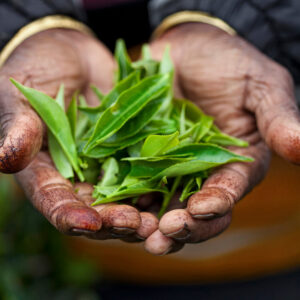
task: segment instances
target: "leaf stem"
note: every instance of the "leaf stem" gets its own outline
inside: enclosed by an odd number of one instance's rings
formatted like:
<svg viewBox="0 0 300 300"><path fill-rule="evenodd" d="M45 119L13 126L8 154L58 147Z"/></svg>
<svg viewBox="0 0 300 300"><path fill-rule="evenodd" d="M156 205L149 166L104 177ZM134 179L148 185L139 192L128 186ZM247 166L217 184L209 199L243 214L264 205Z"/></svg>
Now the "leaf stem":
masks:
<svg viewBox="0 0 300 300"><path fill-rule="evenodd" d="M179 185L181 181L182 176L177 176L174 181L171 189L169 193L165 194L164 193L164 197L162 205L160 210L158 214L159 219L165 212L171 200Z"/></svg>

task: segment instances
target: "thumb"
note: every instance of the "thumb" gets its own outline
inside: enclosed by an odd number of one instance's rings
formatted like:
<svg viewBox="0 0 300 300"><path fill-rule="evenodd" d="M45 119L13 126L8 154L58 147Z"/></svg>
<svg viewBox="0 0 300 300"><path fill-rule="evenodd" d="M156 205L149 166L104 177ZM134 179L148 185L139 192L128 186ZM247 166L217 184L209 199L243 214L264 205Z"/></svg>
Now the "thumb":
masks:
<svg viewBox="0 0 300 300"><path fill-rule="evenodd" d="M294 88L292 79L288 72L283 68L279 66L272 74L272 78L265 84L252 88L252 95L255 101L253 101L254 105L250 105L250 110L255 113L259 130L269 147L283 157L293 163L300 164L300 116L296 101L294 94Z"/></svg>
<svg viewBox="0 0 300 300"><path fill-rule="evenodd" d="M0 77L0 172L7 173L14 173L19 171L26 167L41 148L43 133L43 126L40 119L25 100L23 101L18 91L14 89L9 80L8 76L1 74Z"/></svg>

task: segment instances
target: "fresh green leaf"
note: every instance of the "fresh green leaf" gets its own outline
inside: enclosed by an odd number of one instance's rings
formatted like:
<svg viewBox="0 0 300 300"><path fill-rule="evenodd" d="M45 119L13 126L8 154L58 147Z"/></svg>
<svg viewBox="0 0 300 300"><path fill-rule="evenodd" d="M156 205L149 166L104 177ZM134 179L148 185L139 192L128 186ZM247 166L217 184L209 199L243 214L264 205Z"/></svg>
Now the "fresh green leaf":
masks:
<svg viewBox="0 0 300 300"><path fill-rule="evenodd" d="M103 99L104 97L104 95L97 86L93 85L91 85L91 88L93 92L94 92L97 97L100 103Z"/></svg>
<svg viewBox="0 0 300 300"><path fill-rule="evenodd" d="M165 129L163 128L150 128L146 127L146 128L139 132L135 135L122 142L122 143L117 146L113 147L111 147L104 145L97 146L92 149L86 154L84 154L85 156L98 159L106 157L115 154L116 152L138 143L146 138L149 134L153 134L160 133Z"/></svg>
<svg viewBox="0 0 300 300"><path fill-rule="evenodd" d="M126 48L125 43L123 40L119 39L120 40L117 40L115 51L115 58L118 64L117 82L118 82L127 77L133 70L132 66L131 65L131 61L128 55Z"/></svg>
<svg viewBox="0 0 300 300"><path fill-rule="evenodd" d="M64 94L64 84L61 84L58 92L56 96L56 101L62 108L64 112L65 110Z"/></svg>
<svg viewBox="0 0 300 300"><path fill-rule="evenodd" d="M158 192L165 193L169 191L164 187L163 186L159 186L157 182L146 180L140 180L136 183L131 185L115 191L105 197L97 197L97 200L92 204L94 205L103 204L118 201L124 199L135 197L140 195L149 193L154 192ZM96 190L100 190L101 192L101 187L96 187Z"/></svg>
<svg viewBox="0 0 300 300"><path fill-rule="evenodd" d="M86 105L79 106L79 110L87 115L93 124L98 120L101 115L102 112L109 107L117 100L121 93L122 93L127 90L131 87L138 83L139 79L139 75L140 76L138 71L134 72L116 85L115 86L102 100L100 105L95 107L90 107Z"/></svg>
<svg viewBox="0 0 300 300"><path fill-rule="evenodd" d="M68 108L67 112L67 116L70 124L72 134L74 139L75 139L76 133L77 114L77 94L76 92L73 96Z"/></svg>
<svg viewBox="0 0 300 300"><path fill-rule="evenodd" d="M111 186L116 184L118 179L118 175L119 169L118 163L115 158L111 157L108 157L110 158L106 159L102 166L102 170L104 171L104 174L101 180L98 185L101 186Z"/></svg>
<svg viewBox="0 0 300 300"><path fill-rule="evenodd" d="M148 44L144 44L142 47L142 59L145 60L150 60L152 59L151 54L151 52L150 48Z"/></svg>
<svg viewBox="0 0 300 300"><path fill-rule="evenodd" d="M96 184L98 180L98 178L100 174L100 163L96 160L85 157L83 160L84 160L83 164L87 165L87 168L83 169L83 171L82 171L86 181L93 184Z"/></svg>
<svg viewBox="0 0 300 300"><path fill-rule="evenodd" d="M80 169L77 155L76 148L73 138L70 126L67 118L64 112L58 103L53 99L47 95L39 91L24 86L20 83L11 78L11 81L20 91L28 100L33 107L42 118L62 148L67 157L78 176L81 181L84 181L84 177Z"/></svg>
<svg viewBox="0 0 300 300"><path fill-rule="evenodd" d="M247 157L241 156L220 147L214 145L204 144L190 144L188 145L178 146L166 152L163 156L167 156L165 160L155 161L150 161L136 160L130 161L131 167L130 176L134 177L138 177L158 179L164 177L171 177L182 176L206 170L231 162L250 162L254 159ZM183 158L180 162L173 158ZM183 155L188 159L185 162Z"/></svg>
<svg viewBox="0 0 300 300"><path fill-rule="evenodd" d="M201 117L200 122L200 126L196 127L196 128L192 136L193 136L193 141L197 143L198 142L208 133L211 128L213 124L213 118L209 116L203 114Z"/></svg>
<svg viewBox="0 0 300 300"><path fill-rule="evenodd" d="M57 169L61 175L65 178L69 179L74 177L74 175L72 167L68 159L62 149L60 145L57 141L53 134L52 134L50 130L48 130L48 146L51 157Z"/></svg>
<svg viewBox="0 0 300 300"><path fill-rule="evenodd" d="M125 78L117 84L115 86L103 99L101 105L101 110L103 111L115 103L121 94L137 84L140 80L140 73L139 71L135 71L127 77Z"/></svg>
<svg viewBox="0 0 300 300"><path fill-rule="evenodd" d="M204 137L204 141L208 143L212 143L224 146L229 146L246 147L249 145L248 142L242 140L237 138L233 137L221 132L215 125L212 125L212 130Z"/></svg>
<svg viewBox="0 0 300 300"><path fill-rule="evenodd" d="M162 60L160 63L159 72L160 74L173 73L174 71L174 67L170 54L170 46L168 45L165 49Z"/></svg>
<svg viewBox="0 0 300 300"><path fill-rule="evenodd" d="M141 156L149 157L153 156L157 156L178 145L179 141L178 136L179 134L180 133L176 132L170 135L149 135L146 139L142 147L141 152Z"/></svg>
<svg viewBox="0 0 300 300"><path fill-rule="evenodd" d="M175 178L171 189L169 192L164 194L163 202L160 210L158 214L159 219L161 217L162 217L166 210L179 185L181 180L181 176L179 176Z"/></svg>
<svg viewBox="0 0 300 300"><path fill-rule="evenodd" d="M186 125L185 110L186 104L184 103L181 108L180 119L180 134L183 135L185 133L186 129L185 127Z"/></svg>
<svg viewBox="0 0 300 300"><path fill-rule="evenodd" d="M60 145L49 129L48 132L48 148L52 159L57 169L61 175L65 178L70 179L74 177L74 175L72 167L69 161ZM64 96L64 86L65 85L61 84L58 92L56 97L56 101L60 106L64 111L65 109Z"/></svg>
<svg viewBox="0 0 300 300"><path fill-rule="evenodd" d="M164 93L149 103L139 112L137 116L127 121L116 133L106 140L104 141L103 146L118 146L123 143L123 141L135 135L139 132L149 123L159 110L162 104L165 99L166 95Z"/></svg>
<svg viewBox="0 0 300 300"><path fill-rule="evenodd" d="M121 128L130 118L135 116L147 103L156 98L165 91L165 87L168 80L168 75L156 75L145 79L140 82L140 83L121 94L116 103L103 112L103 113L98 120L93 133L86 145L84 149L84 153L87 154L96 146L102 143L106 139L108 138Z"/></svg>
<svg viewBox="0 0 300 300"><path fill-rule="evenodd" d="M139 60L141 61L133 62L132 64L132 68L133 66L134 70L140 70L141 74L141 78L152 76L158 73L159 65L159 64L157 61L153 60Z"/></svg>
<svg viewBox="0 0 300 300"><path fill-rule="evenodd" d="M179 116L183 105L185 105L185 113L186 119L191 121L194 123L195 123L199 122L204 114L201 110L200 108L190 101L185 99L174 99L173 101L174 109L176 109L172 112L174 113L177 111L178 116Z"/></svg>

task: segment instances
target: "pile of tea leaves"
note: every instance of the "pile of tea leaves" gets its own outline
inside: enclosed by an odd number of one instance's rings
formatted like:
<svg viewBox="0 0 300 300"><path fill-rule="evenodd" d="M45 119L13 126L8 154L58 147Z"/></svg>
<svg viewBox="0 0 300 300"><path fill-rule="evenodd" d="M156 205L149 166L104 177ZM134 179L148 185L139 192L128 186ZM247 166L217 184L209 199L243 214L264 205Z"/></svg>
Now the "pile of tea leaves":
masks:
<svg viewBox="0 0 300 300"><path fill-rule="evenodd" d="M251 158L238 155L224 148L228 146L247 147L246 142L222 133L213 122L213 118L205 114L191 102L185 99L175 99L173 95L173 82L174 68L167 48L161 61L152 60L149 45L142 46L142 59L132 62L129 58L124 41L120 40L116 44L115 56L118 66L114 88L106 96L95 86L91 87L99 99L99 106L90 108L82 95L75 94L65 112L64 89L62 84L55 100L40 91L24 86L13 79L10 80L23 94L48 127L48 139L49 151L56 167L62 176L73 181L78 180L94 184L94 205L129 199L134 203L142 195L153 192L163 193L163 200L159 216L164 213L172 197L177 190L181 191L180 201L183 201L200 189L203 181L215 167L234 162L252 162Z"/></svg>

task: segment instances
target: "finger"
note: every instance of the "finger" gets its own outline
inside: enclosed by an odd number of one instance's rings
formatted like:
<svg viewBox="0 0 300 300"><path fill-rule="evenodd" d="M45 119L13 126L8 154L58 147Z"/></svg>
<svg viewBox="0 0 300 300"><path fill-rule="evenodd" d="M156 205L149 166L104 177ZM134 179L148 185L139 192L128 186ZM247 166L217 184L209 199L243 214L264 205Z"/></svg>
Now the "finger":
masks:
<svg viewBox="0 0 300 300"><path fill-rule="evenodd" d="M161 256L172 253L178 251L184 247L184 243L179 243L168 237L167 237L160 232L160 230L157 230L151 234L147 239L144 246L146 251L154 255Z"/></svg>
<svg viewBox="0 0 300 300"><path fill-rule="evenodd" d="M222 216L231 211L237 201L238 201L256 185L262 180L269 166L270 154L265 144L262 141L257 144L244 149L239 149L235 151L242 155L246 155L254 158L254 162L248 163L235 163L223 166L215 171L205 182L201 190L192 196L188 201L187 211L195 218L202 219L209 219Z"/></svg>
<svg viewBox="0 0 300 300"><path fill-rule="evenodd" d="M137 229L136 234L137 238L141 240L144 240L148 238L154 231L158 229L158 224L159 222L157 218L153 214L146 212L142 212L140 213L141 219L141 224L139 228Z"/></svg>
<svg viewBox="0 0 300 300"><path fill-rule="evenodd" d="M171 211L162 217L159 227L162 233L179 241L186 242L196 242L205 240L214 236L225 230L230 223L231 216L231 212L236 202L242 198L255 185L262 179L267 169L269 160L269 152L265 144L261 141L245 149L240 149L236 151L240 154L247 155L253 157L256 161L249 163L236 163L224 166L215 171L205 182L201 190L188 199L188 205L186 210L181 209Z"/></svg>
<svg viewBox="0 0 300 300"><path fill-rule="evenodd" d="M140 215L141 219L141 223L139 228L136 230L135 234L130 235L124 238L122 238L123 241L131 243L141 242L146 240L152 233L158 229L158 225L159 221L158 220L153 214L146 212L141 212Z"/></svg>
<svg viewBox="0 0 300 300"><path fill-rule="evenodd" d="M96 211L102 219L102 230L96 234L91 237L97 239L120 238L126 237L129 235L133 235L137 231L141 224L141 217L138 211L134 207L127 205L120 205L112 203L100 205L90 207ZM78 183L75 185L75 189L79 198L88 206L89 206L96 200L92 198L93 186L87 183Z"/></svg>
<svg viewBox="0 0 300 300"><path fill-rule="evenodd" d="M80 201L74 192L71 183L60 175L55 168L48 154L43 152L40 152L31 164L25 169L17 174L16 177L28 197L36 208L60 231L67 234L82 234L96 232L100 230L101 226L101 219L98 213L94 210L88 207Z"/></svg>
<svg viewBox="0 0 300 300"><path fill-rule="evenodd" d="M211 220L199 220L194 218L189 214L187 210L183 209L178 209L169 212L164 215L161 220L159 225L159 229L164 236L171 238L178 242L187 243L194 243L201 242L216 236L225 230L229 225L231 221L231 213L219 218Z"/></svg>
<svg viewBox="0 0 300 300"><path fill-rule="evenodd" d="M256 114L258 126L259 129L269 147L275 151L281 156L290 161L299 164L300 162L300 116L294 95L294 87L291 77L286 70L276 65L272 71L272 77L267 82L261 81L256 82L252 89L251 96L251 101L248 102L248 108Z"/></svg>
<svg viewBox="0 0 300 300"><path fill-rule="evenodd" d="M43 126L41 120L29 106L27 102L20 100L20 96L17 90L13 88L8 78L2 74L0 77L0 172L7 173L14 173L19 171L26 167L39 151L42 144L43 130Z"/></svg>
<svg viewBox="0 0 300 300"><path fill-rule="evenodd" d="M137 207L142 210L148 210L146 211L151 212L156 216L157 216L161 208L162 202L163 202L163 198L162 194L156 192L152 192L152 193L145 194L140 197L137 203ZM185 208L186 206L187 201L183 201L183 202L179 201L179 200L181 193L180 191L176 191L169 204L167 208L167 212L168 211L179 208Z"/></svg>

